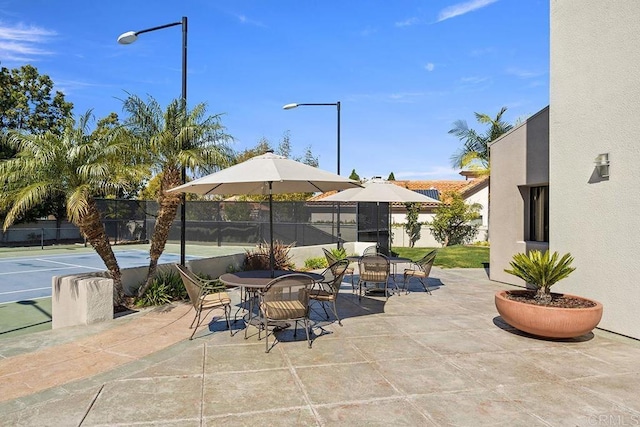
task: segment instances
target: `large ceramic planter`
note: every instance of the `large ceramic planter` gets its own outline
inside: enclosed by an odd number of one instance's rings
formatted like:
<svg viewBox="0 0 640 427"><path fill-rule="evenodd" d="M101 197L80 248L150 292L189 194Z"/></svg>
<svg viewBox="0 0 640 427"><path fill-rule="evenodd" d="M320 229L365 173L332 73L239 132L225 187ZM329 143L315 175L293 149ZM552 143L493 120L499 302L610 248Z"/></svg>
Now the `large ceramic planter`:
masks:
<svg viewBox="0 0 640 427"><path fill-rule="evenodd" d="M495 304L498 312L505 322L519 330L538 336L552 338L569 338L581 336L590 332L597 326L601 319L603 310L602 304L596 301L581 297L565 294L567 296L592 301L596 306L587 308L570 308L550 307L524 303L508 299L505 295L507 292L514 293L526 293L531 291L521 290L501 291L495 294Z"/></svg>

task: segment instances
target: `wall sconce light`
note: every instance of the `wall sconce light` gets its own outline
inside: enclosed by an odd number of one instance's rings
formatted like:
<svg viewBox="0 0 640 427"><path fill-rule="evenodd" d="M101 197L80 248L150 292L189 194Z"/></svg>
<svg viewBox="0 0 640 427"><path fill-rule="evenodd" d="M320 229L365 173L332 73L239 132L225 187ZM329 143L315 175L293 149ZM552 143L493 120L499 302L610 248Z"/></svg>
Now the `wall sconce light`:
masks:
<svg viewBox="0 0 640 427"><path fill-rule="evenodd" d="M604 153L597 156L594 161L598 175L602 178L609 178L609 166L610 168L609 153Z"/></svg>

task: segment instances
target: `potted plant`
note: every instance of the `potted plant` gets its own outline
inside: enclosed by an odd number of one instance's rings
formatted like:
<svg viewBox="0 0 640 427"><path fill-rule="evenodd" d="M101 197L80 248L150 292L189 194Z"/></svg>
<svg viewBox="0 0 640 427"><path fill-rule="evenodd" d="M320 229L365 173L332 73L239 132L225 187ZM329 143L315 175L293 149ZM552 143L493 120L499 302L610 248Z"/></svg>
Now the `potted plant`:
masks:
<svg viewBox="0 0 640 427"><path fill-rule="evenodd" d="M569 294L551 293L551 286L565 278L576 269L570 266L574 258L568 253L560 257L557 251L550 255L548 251L533 250L527 254L519 253L515 255L510 263L511 269L504 269L507 273L512 274L524 280L534 290L509 290L497 292L495 296L495 304L500 315L506 323L522 331L539 336L553 338L570 338L583 335L595 328L601 319L603 308L601 303L593 300Z"/></svg>

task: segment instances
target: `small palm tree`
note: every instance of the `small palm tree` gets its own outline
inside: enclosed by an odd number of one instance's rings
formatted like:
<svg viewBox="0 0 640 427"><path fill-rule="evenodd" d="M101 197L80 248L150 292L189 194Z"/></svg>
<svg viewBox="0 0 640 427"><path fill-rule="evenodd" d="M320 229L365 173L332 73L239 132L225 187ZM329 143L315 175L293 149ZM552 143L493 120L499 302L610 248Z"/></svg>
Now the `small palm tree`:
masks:
<svg viewBox="0 0 640 427"><path fill-rule="evenodd" d="M510 264L512 268L504 271L522 279L527 283L534 286L537 290L535 297L536 300L543 304L547 304L551 302L551 293L550 289L552 285L565 278L576 269L569 265L574 261L570 253L565 254L558 260L559 254L555 251L551 256L548 250L543 253L537 250L532 250L529 254L519 253L514 255Z"/></svg>
<svg viewBox="0 0 640 427"><path fill-rule="evenodd" d="M454 123L454 128L447 132L456 136L464 145L458 152L451 157L452 165L457 168L462 169L468 168L476 171L485 176L490 175L490 155L489 144L501 136L511 130L513 126L502 119L503 114L507 111L507 107L502 107L499 113L493 118L486 114L474 112L476 119L480 124L489 125L489 129L483 134L479 133L474 130L469 128L465 120L459 120ZM487 221L489 220L490 206L487 207ZM490 205L490 193L488 193L488 204Z"/></svg>
<svg viewBox="0 0 640 427"><path fill-rule="evenodd" d="M89 133L89 125L93 118L89 110L76 121L72 118L67 119L62 135L50 132L40 135L11 133L7 143L18 153L14 158L0 162L0 180L4 182L5 190L0 197L0 204L8 209L3 226L4 231L31 209L51 199L62 198L66 204L66 216L77 227L103 260L114 282L114 302L116 306L124 304L124 294L119 266L113 252L94 198L114 194L129 187L128 181L118 180L117 176L130 176L133 170L126 167L122 159L127 158L127 139L115 128L108 132Z"/></svg>
<svg viewBox="0 0 640 427"><path fill-rule="evenodd" d="M145 282L138 290L138 297L142 296L151 283L155 274L158 260L164 250L169 234L170 229L182 200L182 194L165 192L169 189L182 184L181 170L183 166L197 174L209 173L231 165L233 161L233 152L226 143L233 138L225 133L220 121L220 115L206 116L206 104L198 104L190 112L181 100L173 100L164 111L158 102L150 96L147 102L134 95L130 95L123 103L123 109L130 115L125 124L135 137L137 142L137 153L145 156L143 161L149 165L154 173L161 175L161 182L157 200L159 207L154 230L151 239L149 268Z"/></svg>
<svg viewBox="0 0 640 427"><path fill-rule="evenodd" d="M494 119L487 114L479 113L474 113L478 122L481 124L489 125L489 129L483 134L479 133L474 130L469 128L465 120L459 120L454 123L454 128L447 132L454 135L463 142L463 147L455 154L451 158L453 166L462 169L468 167L488 173L490 169L490 165L489 144L494 141L507 132L512 129L512 125L502 120L502 116L506 112L507 108L503 107Z"/></svg>

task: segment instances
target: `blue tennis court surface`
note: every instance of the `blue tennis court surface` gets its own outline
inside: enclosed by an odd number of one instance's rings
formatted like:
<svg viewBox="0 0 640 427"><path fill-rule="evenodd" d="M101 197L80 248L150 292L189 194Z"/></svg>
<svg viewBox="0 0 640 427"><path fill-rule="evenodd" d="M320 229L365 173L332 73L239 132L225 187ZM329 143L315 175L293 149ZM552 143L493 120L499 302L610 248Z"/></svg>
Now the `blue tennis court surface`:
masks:
<svg viewBox="0 0 640 427"><path fill-rule="evenodd" d="M52 276L60 276L97 271L105 271L106 267L97 253L79 253L77 254L41 256L28 256L17 258L10 258L0 259L0 303L19 301L51 296ZM114 252L121 269L144 266L149 265L148 252L143 250L125 250ZM180 259L179 255L163 253L159 260L159 264L170 263L178 263ZM196 259L199 257L187 256L187 259Z"/></svg>

